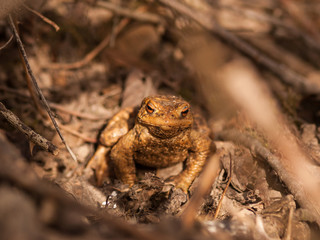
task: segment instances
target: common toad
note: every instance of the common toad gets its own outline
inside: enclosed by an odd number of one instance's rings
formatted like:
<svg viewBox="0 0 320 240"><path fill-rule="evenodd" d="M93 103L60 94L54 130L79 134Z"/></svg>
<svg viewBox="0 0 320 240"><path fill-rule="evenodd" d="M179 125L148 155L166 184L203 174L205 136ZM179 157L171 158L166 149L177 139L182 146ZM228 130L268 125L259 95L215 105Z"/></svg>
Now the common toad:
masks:
<svg viewBox="0 0 320 240"><path fill-rule="evenodd" d="M191 112L190 104L181 98L174 96L151 96L144 99L136 116L134 126L130 129L130 119L135 113L134 108L127 108L123 109L112 118L106 127L102 132L99 140L100 144L96 152L89 162L95 161L99 164L96 170L96 174L98 185L102 183L106 175L110 165L108 161L111 161L116 177L126 184L132 186L136 179L136 163L144 166L156 168L163 168L181 162L185 162L185 167L183 171L172 179L175 186L187 192L194 179L198 176L211 150L212 142L209 137L209 129L202 118L197 114Z"/></svg>

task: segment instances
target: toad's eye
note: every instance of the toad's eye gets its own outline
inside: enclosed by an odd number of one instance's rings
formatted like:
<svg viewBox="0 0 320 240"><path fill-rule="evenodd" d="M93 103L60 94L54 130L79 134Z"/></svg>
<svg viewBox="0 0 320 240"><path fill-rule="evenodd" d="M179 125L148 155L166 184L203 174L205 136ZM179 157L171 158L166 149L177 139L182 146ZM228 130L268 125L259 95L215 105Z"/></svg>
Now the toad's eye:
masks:
<svg viewBox="0 0 320 240"><path fill-rule="evenodd" d="M150 103L149 102L146 106L146 108L147 112L151 114L152 113L154 112L154 106Z"/></svg>
<svg viewBox="0 0 320 240"><path fill-rule="evenodd" d="M186 117L189 111L189 107L187 106L185 106L181 112L181 116L184 117Z"/></svg>

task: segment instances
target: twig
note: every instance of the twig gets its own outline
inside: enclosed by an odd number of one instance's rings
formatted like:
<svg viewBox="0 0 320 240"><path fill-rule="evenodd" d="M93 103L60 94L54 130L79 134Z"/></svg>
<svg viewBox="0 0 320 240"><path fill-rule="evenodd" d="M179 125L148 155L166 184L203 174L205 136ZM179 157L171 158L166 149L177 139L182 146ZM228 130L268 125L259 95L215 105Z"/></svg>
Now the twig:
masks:
<svg viewBox="0 0 320 240"><path fill-rule="evenodd" d="M49 69L61 69L68 70L80 68L86 65L96 57L104 48L108 46L108 45L110 41L111 37L109 34L100 42L101 43L97 46L82 59L78 61L71 63L53 63L46 66L45 67ZM123 19L119 24L115 30L115 34L119 34L125 26L129 23L129 19Z"/></svg>
<svg viewBox="0 0 320 240"><path fill-rule="evenodd" d="M233 6L225 5L219 5L220 8L225 8L223 9L229 10L246 17L252 19L254 19L260 22L269 22L269 23L274 25L274 26L282 28L288 31L296 37L301 39L306 45L313 49L320 51L320 46L319 42L314 39L308 34L305 34L307 33L301 31L291 24L288 24L288 23L274 17L270 16L260 13L258 13L252 10L246 10L237 8Z"/></svg>
<svg viewBox="0 0 320 240"><path fill-rule="evenodd" d="M23 4L23 7L26 8L26 9L39 17L45 22L52 26L55 30L55 31L59 31L60 29L60 27L55 23L51 20L44 16L40 13L35 10L32 9L25 4Z"/></svg>
<svg viewBox="0 0 320 240"><path fill-rule="evenodd" d="M7 47L9 45L13 38L13 35L11 35L11 36L7 42L2 46L0 47L0 51Z"/></svg>
<svg viewBox="0 0 320 240"><path fill-rule="evenodd" d="M61 69L68 70L80 68L84 66L94 59L100 52L110 44L110 41L112 36L113 35L109 34L100 42L100 44L90 52L82 59L78 61L71 63L55 63L49 64L44 68L51 69ZM114 30L113 34L117 35L123 30L125 26L127 26L131 19L127 18L123 18ZM137 8L136 13L142 14L145 10L144 6Z"/></svg>
<svg viewBox="0 0 320 240"><path fill-rule="evenodd" d="M33 87L32 81L30 76L28 73L28 71L26 63L23 58L21 51L20 50L19 55L21 60L23 64L25 75L26 78L25 78L27 85L27 87L29 91L32 101L34 104L36 108L43 118L46 119L48 118L48 116L47 114L41 106L40 100L39 99Z"/></svg>
<svg viewBox="0 0 320 240"><path fill-rule="evenodd" d="M35 144L39 146L46 151L47 151L53 154L53 155L57 155L59 151L55 145L54 145L49 141L34 131L26 125L15 115L10 111L0 102L0 114L14 127L21 132L25 134L28 139Z"/></svg>
<svg viewBox="0 0 320 240"><path fill-rule="evenodd" d="M93 120L91 121L105 120L110 118L113 114L111 111L107 113L104 117L93 116L89 114L76 111L67 109L62 106L55 103L49 102L50 107L57 110L71 115L74 116L84 119Z"/></svg>
<svg viewBox="0 0 320 240"><path fill-rule="evenodd" d="M214 181L215 180L218 173L219 163L219 155L220 154L216 153L209 159L209 161L205 167L199 179L199 184L196 189L194 194L190 200L187 206L184 210L181 216L181 220L185 229L189 229L192 225L194 222L199 206L202 204L204 196L209 193L209 189L211 188Z"/></svg>
<svg viewBox="0 0 320 240"><path fill-rule="evenodd" d="M97 116L93 116L89 114L76 111L72 110L70 110L58 104L48 101L50 108L55 109L62 112L69 114L73 116L94 121L105 120L110 118L113 114L113 112L111 111L106 113L105 116L101 117ZM21 92L21 91L15 89L4 87L6 86L0 86L0 91L3 91L7 92L11 94L17 95L22 98L26 98L26 99L30 100L30 96L27 94Z"/></svg>
<svg viewBox="0 0 320 240"><path fill-rule="evenodd" d="M288 222L287 226L283 240L291 240L292 238L292 225L293 219L294 207L290 206L289 211L288 218Z"/></svg>
<svg viewBox="0 0 320 240"><path fill-rule="evenodd" d="M292 16L294 20L310 33L315 39L318 42L320 39L320 35L313 23L301 10L295 3L287 0L280 0L280 1L284 8L285 7L288 13Z"/></svg>
<svg viewBox="0 0 320 240"><path fill-rule="evenodd" d="M43 118L46 119L48 118L48 116L47 114L41 106L41 103L38 101L40 101L36 94L36 93L33 87L32 81L29 74L28 73L27 65L26 64L24 60L23 62L23 57L21 53L21 52L19 53L21 60L22 60L25 73L27 86L28 89L32 100L36 108Z"/></svg>
<svg viewBox="0 0 320 240"><path fill-rule="evenodd" d="M41 90L39 87L32 70L29 63L25 49L15 26L12 17L10 13L9 18L9 22L11 26L14 35L16 39L19 50L20 51L22 55L28 71L28 73L38 94L43 105L47 111L52 122L57 132L61 139L71 156L76 162L78 160L64 139L54 118L49 106Z"/></svg>
<svg viewBox="0 0 320 240"><path fill-rule="evenodd" d="M121 15L130 18L140 21L149 22L159 24L159 23L163 23L164 21L161 17L155 14L147 13L142 13L138 11L134 11L130 9L123 8L117 5L110 2L102 1L101 0L96 3L98 5L97 6L105 8L114 12L119 15Z"/></svg>
<svg viewBox="0 0 320 240"><path fill-rule="evenodd" d="M277 62L259 52L258 50L237 36L232 33L227 31L214 20L210 13L198 10L192 9L181 3L174 0L158 0L162 3L181 13L182 14L187 16L195 21L203 27L225 41L229 43L243 53L255 61L253 62L260 64L264 66L279 77L283 82L289 85L294 87L298 92L305 94L320 94L320 86L314 83L309 82L305 77L295 72L283 64Z"/></svg>
<svg viewBox="0 0 320 240"><path fill-rule="evenodd" d="M7 92L11 94L17 95L22 98L25 98L30 99L30 96L28 94L24 93L19 90L11 88L5 87L7 86L1 86L0 84L0 90L3 91Z"/></svg>
<svg viewBox="0 0 320 240"><path fill-rule="evenodd" d="M233 163L231 154L229 154L230 162L230 172L228 180L226 184L226 186L222 194L217 207L213 219L216 219L220 211L223 199L229 186L231 182L233 169L233 164L231 163Z"/></svg>
<svg viewBox="0 0 320 240"><path fill-rule="evenodd" d="M61 124L60 123L60 128L69 133L79 138L80 138L86 142L93 143L97 143L97 140L95 138L91 138L84 135L68 127Z"/></svg>

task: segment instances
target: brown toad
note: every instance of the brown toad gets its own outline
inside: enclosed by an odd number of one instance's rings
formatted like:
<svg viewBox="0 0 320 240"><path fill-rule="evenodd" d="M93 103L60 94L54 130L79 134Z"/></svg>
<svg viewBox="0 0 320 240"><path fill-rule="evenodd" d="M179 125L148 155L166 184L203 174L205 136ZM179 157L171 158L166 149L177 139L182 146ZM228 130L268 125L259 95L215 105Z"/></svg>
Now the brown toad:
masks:
<svg viewBox="0 0 320 240"><path fill-rule="evenodd" d="M197 177L206 161L211 149L212 143L209 137L209 130L200 116L192 114L189 103L179 97L173 96L151 96L144 99L136 116L134 126L130 129L129 119L134 113L134 108L126 108L122 110L112 118L100 136L100 144L95 154L90 161L97 161L99 166L96 170L97 184L101 184L103 179L106 175L109 164L105 157L109 155L117 178L128 185L132 186L136 179L136 170L135 163L148 167L159 168L163 168L181 162L186 161L184 170L178 175L174 177L175 186L186 192L195 178Z"/></svg>

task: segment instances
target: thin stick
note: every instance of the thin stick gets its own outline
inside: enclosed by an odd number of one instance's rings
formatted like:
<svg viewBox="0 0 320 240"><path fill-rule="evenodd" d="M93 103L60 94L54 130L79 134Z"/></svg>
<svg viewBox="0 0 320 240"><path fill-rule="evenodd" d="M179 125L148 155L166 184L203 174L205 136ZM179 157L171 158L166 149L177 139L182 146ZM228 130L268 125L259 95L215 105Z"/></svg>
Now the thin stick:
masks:
<svg viewBox="0 0 320 240"><path fill-rule="evenodd" d="M5 86L0 86L0 90L3 91L8 92L10 94L18 95L18 97L30 99L30 96L29 95L22 92L22 91L11 88L9 88Z"/></svg>
<svg viewBox="0 0 320 240"><path fill-rule="evenodd" d="M218 172L219 166L219 155L220 154L216 153L211 157L210 157L209 161L205 167L199 179L199 184L196 189L194 194L190 200L187 206L184 210L181 216L181 220L185 229L189 229L192 225L194 222L199 206L202 204L204 196L209 193L209 189L211 188L213 183L216 178Z"/></svg>
<svg viewBox="0 0 320 240"><path fill-rule="evenodd" d="M60 123L60 128L65 131L85 141L86 142L91 143L95 143L93 144L97 143L97 140L95 138L91 138L84 135L68 127L61 124Z"/></svg>
<svg viewBox="0 0 320 240"><path fill-rule="evenodd" d="M255 48L237 36L230 32L225 29L217 23L210 13L198 10L192 9L185 5L177 1L173 0L160 0L158 1L185 15L192 19L199 24L204 28L209 31L216 35L220 38L224 40L233 46L239 51L243 53L249 57L254 60L255 63L262 65L278 76L284 83L294 87L296 91L305 94L320 94L320 86L315 83L311 83L308 79L289 68L285 65L277 62L265 55L264 55Z"/></svg>
<svg viewBox="0 0 320 240"><path fill-rule="evenodd" d="M23 7L27 9L29 11L41 18L43 21L52 26L55 30L55 31L59 31L60 29L60 28L56 23L44 16L40 13L33 9L32 9L25 4L23 4Z"/></svg>
<svg viewBox="0 0 320 240"><path fill-rule="evenodd" d="M28 89L32 100L36 108L41 115L44 119L48 119L48 116L45 110L41 107L41 102L40 104L39 99L33 87L32 81L29 74L28 73L27 67L25 63L25 61L23 61L23 57L20 51L20 55L19 53L21 60L22 60L25 73L27 86Z"/></svg>
<svg viewBox="0 0 320 240"><path fill-rule="evenodd" d="M109 34L102 40L98 46L97 46L82 59L78 61L71 63L53 63L46 66L46 68L51 69L61 69L68 70L80 68L84 66L94 59L101 51L109 45L111 39L111 35ZM114 30L113 34L117 35L123 30L125 26L127 26L131 19L127 18L123 18ZM143 6L138 8L136 11L138 13L142 13L145 11L145 7Z"/></svg>
<svg viewBox="0 0 320 240"><path fill-rule="evenodd" d="M43 105L47 111L52 122L57 132L66 148L74 161L77 161L77 158L68 145L65 141L54 118L49 106L40 88L39 87L32 70L29 63L25 49L15 26L12 17L10 13L9 18L9 22L11 26L12 30L17 42L18 47L22 55L27 68L28 73L38 94Z"/></svg>
<svg viewBox="0 0 320 240"><path fill-rule="evenodd" d="M291 240L292 238L292 230L293 214L295 209L291 206L289 209L288 220L287 229L286 227L285 235L283 239L286 240Z"/></svg>
<svg viewBox="0 0 320 240"><path fill-rule="evenodd" d="M318 31L316 26L315 26L313 21L302 11L301 10L299 6L298 6L293 2L286 0L280 0L280 2L288 13L292 16L293 20L295 21L301 26L305 29L307 30L307 32L311 34L317 42L320 40L320 34Z"/></svg>
<svg viewBox="0 0 320 240"><path fill-rule="evenodd" d="M106 113L105 116L93 116L87 113L84 113L68 109L58 104L48 101L49 103L50 108L53 109L69 114L76 117L93 121L106 120L110 118L114 113L111 111ZM10 93L8 94L13 94L19 96L17 97L25 98L29 100L30 100L30 96L21 92L21 91L15 89L4 87L6 86L0 86L0 91L4 91Z"/></svg>
<svg viewBox="0 0 320 240"><path fill-rule="evenodd" d="M13 35L11 35L11 37L9 39L4 45L0 47L0 51L7 47L12 40L13 39Z"/></svg>
<svg viewBox="0 0 320 240"><path fill-rule="evenodd" d="M76 111L65 108L63 106L59 106L61 105L55 103L49 102L50 107L57 110L71 115L77 117L90 120L93 121L105 120L111 118L113 114L111 111L107 113L104 117L99 117L93 116L87 113L78 112Z"/></svg>
<svg viewBox="0 0 320 240"><path fill-rule="evenodd" d="M302 40L305 44L311 48L316 49L318 52L320 49L320 45L318 41L317 41L308 34L305 33L298 29L294 26L277 18L260 13L258 13L252 10L248 10L240 9L236 7L225 5L219 5L219 7L232 11L247 18L256 20L263 23L267 22L277 27L283 28L284 29L288 31L296 37L302 39Z"/></svg>
<svg viewBox="0 0 320 240"><path fill-rule="evenodd" d="M106 47L107 47L110 41L111 36L107 35L100 43L99 45L98 45L82 59L78 61L71 63L54 63L50 64L45 68L52 69L61 69L68 70L80 68L86 65L91 61ZM115 34L119 34L125 26L129 23L129 19L123 19L119 24L115 30Z"/></svg>
<svg viewBox="0 0 320 240"><path fill-rule="evenodd" d="M162 18L155 14L149 13L142 13L138 11L129 9L123 8L118 5L114 4L110 2L102 1L101 0L97 2L97 6L105 8L112 11L119 15L121 15L130 18L140 21L149 22L159 24L159 23L163 23L164 21Z"/></svg>
<svg viewBox="0 0 320 240"><path fill-rule="evenodd" d="M53 155L57 155L59 151L55 145L54 145L49 141L34 131L26 125L15 115L10 111L0 102L0 114L15 128L24 134L30 141L39 146L46 151L47 151L53 154Z"/></svg>
<svg viewBox="0 0 320 240"><path fill-rule="evenodd" d="M23 63L24 70L26 78L25 78L29 92L30 95L33 103L38 111L44 119L48 119L48 116L46 112L41 106L41 104L37 95L33 87L32 81L29 74L28 73L27 67L22 55L21 50L19 53L20 58ZM16 23L15 24L16 26Z"/></svg>
<svg viewBox="0 0 320 240"><path fill-rule="evenodd" d="M231 154L229 154L230 162L230 172L228 180L225 188L222 194L219 202L215 213L213 219L216 219L220 211L223 199L229 186L231 182L233 169L233 163Z"/></svg>

